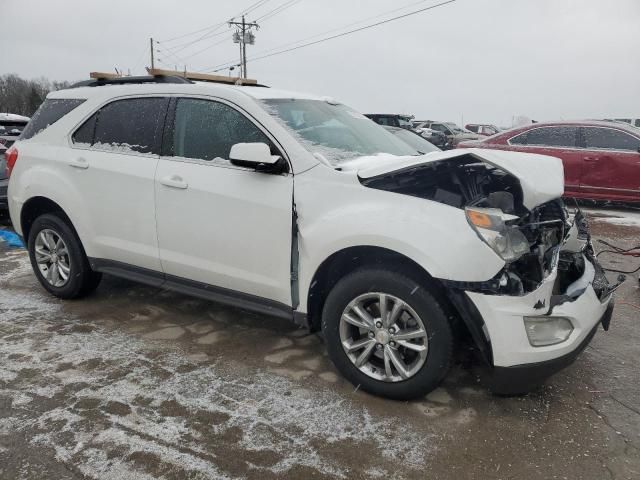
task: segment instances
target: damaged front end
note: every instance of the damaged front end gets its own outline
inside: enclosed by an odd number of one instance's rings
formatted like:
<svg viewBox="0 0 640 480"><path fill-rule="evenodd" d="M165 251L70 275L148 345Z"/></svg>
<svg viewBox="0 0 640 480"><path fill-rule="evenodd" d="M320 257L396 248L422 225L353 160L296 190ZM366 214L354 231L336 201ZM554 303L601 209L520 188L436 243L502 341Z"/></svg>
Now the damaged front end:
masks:
<svg viewBox="0 0 640 480"><path fill-rule="evenodd" d="M374 167L359 174L361 183L367 187L423 198L463 210L471 229L503 260L504 265L492 278L482 281L440 280L488 364L497 370L573 357L582 345L586 345L600 322L607 329L613 306L612 293L621 282L611 286L595 257L586 221L580 209L570 214L561 198L564 188L562 161L553 157L488 150L461 150L431 155L393 167L388 165Z"/></svg>
<svg viewBox="0 0 640 480"><path fill-rule="evenodd" d="M522 296L537 289L546 278L558 269L558 276L555 303L571 299L564 294L571 284L583 275L587 264L597 272L597 280L594 286L601 296L609 295L611 289L593 254L586 221L580 211L574 216L569 213L561 198L563 186L561 171L549 171L552 164L542 160L552 158L533 155L514 159L513 153L484 151L469 153L463 150L455 156L447 152L445 159L429 154L430 161L382 172L364 172L360 177L362 184L368 187L423 198L464 210L470 226L477 234L505 263L504 268L489 280L480 282L443 281L450 288L488 294ZM552 179L535 178L541 169L546 170ZM520 173L528 167L532 170L525 178ZM522 162L515 174L512 167L517 161ZM530 205L537 200L548 200L536 205Z"/></svg>

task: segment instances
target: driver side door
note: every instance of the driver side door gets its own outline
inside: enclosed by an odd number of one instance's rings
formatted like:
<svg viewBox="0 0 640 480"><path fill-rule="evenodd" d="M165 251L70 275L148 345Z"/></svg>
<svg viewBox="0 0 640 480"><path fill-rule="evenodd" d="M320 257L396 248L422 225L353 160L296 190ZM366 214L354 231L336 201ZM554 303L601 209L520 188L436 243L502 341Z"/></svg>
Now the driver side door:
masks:
<svg viewBox="0 0 640 480"><path fill-rule="evenodd" d="M219 101L197 98L177 98L172 102L163 150L156 174L156 203L158 239L162 267L169 282L195 282L198 288L224 294L241 292L257 301L267 299L289 307L292 303L290 278L292 219L293 177L291 173L275 174L257 172L253 169L236 166L229 161L229 153L233 144L263 142L275 148L269 134L235 106Z"/></svg>

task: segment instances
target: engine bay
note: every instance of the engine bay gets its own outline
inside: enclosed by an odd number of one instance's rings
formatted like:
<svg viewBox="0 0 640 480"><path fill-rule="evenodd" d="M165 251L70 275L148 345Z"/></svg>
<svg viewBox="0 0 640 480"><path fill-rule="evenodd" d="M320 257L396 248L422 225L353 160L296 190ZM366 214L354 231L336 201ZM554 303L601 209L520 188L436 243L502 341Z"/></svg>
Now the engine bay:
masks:
<svg viewBox="0 0 640 480"><path fill-rule="evenodd" d="M523 192L519 181L514 175L470 155L465 155L458 158L424 164L367 179L361 179L362 184L368 187L422 198L462 209L474 208L487 209L497 209L510 217L505 226L510 228L515 227L523 234L528 244L528 251L512 261L507 261L503 270L492 280L485 282L474 282L473 286L460 282L451 282L462 288L496 294L523 295L536 289L554 269L560 260L560 248L572 226L567 209L560 197L529 210L523 204Z"/></svg>

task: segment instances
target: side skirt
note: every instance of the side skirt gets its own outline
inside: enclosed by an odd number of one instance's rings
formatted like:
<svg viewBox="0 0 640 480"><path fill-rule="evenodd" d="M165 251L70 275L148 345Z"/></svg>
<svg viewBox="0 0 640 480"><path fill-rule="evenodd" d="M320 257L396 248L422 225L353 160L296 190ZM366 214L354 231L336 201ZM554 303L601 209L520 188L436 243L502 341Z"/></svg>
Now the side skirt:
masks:
<svg viewBox="0 0 640 480"><path fill-rule="evenodd" d="M120 262L94 258L89 258L91 268L95 271L100 272L158 288L163 288L187 295L254 312L293 321L294 313L292 307L272 300L228 289L190 280L135 266Z"/></svg>

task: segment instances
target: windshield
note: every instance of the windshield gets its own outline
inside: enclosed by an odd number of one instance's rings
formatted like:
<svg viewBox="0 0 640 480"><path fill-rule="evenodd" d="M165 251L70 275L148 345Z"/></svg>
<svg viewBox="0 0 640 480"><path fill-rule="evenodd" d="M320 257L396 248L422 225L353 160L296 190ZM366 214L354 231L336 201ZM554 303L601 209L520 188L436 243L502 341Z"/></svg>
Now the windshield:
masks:
<svg viewBox="0 0 640 480"><path fill-rule="evenodd" d="M428 141L423 138L419 135L412 132L404 129L399 129L392 133L402 140L420 153L424 154L429 152L440 151L440 149L435 146Z"/></svg>
<svg viewBox="0 0 640 480"><path fill-rule="evenodd" d="M384 154L403 156L418 155L417 151L368 118L344 105L331 104L321 100L277 99L264 100L267 111L283 123L310 152L321 154L334 165L356 157Z"/></svg>

